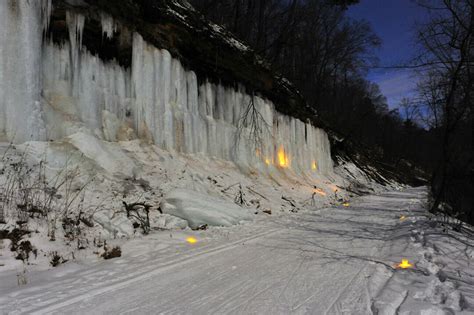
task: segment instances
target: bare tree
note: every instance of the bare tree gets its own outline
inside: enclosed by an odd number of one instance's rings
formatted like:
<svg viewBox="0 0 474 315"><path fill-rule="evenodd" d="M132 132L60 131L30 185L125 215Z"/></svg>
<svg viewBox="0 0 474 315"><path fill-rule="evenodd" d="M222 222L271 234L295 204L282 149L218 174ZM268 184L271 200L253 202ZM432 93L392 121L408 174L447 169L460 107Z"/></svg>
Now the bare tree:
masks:
<svg viewBox="0 0 474 315"><path fill-rule="evenodd" d="M474 129L473 93L474 41L474 0L461 1L457 0L426 0L418 3L430 12L430 21L419 30L419 41L423 49L416 62L426 71L426 81L421 87L423 98L428 99L427 104L435 115L435 123L442 131L441 154L432 181L433 204L431 210L436 212L441 202L449 202L458 206L468 221L474 222L474 213L472 201L463 202L464 195L473 196L473 158L472 153L474 149L473 137ZM469 122L471 126L471 142L465 144L471 147L469 151L459 150L459 142L469 138L461 132Z"/></svg>
<svg viewBox="0 0 474 315"><path fill-rule="evenodd" d="M237 128L237 132L235 140L235 148L238 148L241 139L246 138L253 147L251 149L257 152L262 152L264 147L264 142L265 136L270 135L269 125L257 107L255 103L255 97L252 93L249 102L242 112L241 116L238 121Z"/></svg>

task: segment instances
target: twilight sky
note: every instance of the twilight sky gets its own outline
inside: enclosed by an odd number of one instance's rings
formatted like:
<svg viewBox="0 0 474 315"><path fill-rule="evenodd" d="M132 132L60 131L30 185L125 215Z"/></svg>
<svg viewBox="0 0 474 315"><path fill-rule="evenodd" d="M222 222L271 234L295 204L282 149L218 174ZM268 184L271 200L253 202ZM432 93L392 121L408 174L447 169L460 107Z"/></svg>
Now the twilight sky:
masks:
<svg viewBox="0 0 474 315"><path fill-rule="evenodd" d="M413 29L416 24L423 22L425 15L423 9L419 8L412 0L360 0L359 4L351 6L348 11L348 15L356 19L364 19L370 22L374 31L382 40L382 47L377 51L377 55L380 61L380 66L390 66L404 64L415 55L415 45L414 43L415 33ZM379 84L383 94L387 97L390 108L397 107L402 97L411 94L416 87L416 78L414 78L410 71L404 70L378 69L374 69L369 72L368 79Z"/></svg>

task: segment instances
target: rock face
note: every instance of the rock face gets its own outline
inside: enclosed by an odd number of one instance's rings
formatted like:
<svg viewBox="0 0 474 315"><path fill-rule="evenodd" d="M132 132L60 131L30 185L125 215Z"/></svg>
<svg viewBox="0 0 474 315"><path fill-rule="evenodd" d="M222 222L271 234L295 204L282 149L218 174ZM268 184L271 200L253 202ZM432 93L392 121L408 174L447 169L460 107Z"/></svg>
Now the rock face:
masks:
<svg viewBox="0 0 474 315"><path fill-rule="evenodd" d="M313 117L303 100L287 81L272 74L271 70L247 47L217 26L206 22L185 2L175 1L127 0L120 1L64 0L50 1L6 0L0 2L0 133L17 142L32 140L56 140L81 131L107 141L120 141L140 138L168 150L188 154L198 154L228 160L247 168L290 168L299 173L332 173L330 145L325 131L297 118Z"/></svg>

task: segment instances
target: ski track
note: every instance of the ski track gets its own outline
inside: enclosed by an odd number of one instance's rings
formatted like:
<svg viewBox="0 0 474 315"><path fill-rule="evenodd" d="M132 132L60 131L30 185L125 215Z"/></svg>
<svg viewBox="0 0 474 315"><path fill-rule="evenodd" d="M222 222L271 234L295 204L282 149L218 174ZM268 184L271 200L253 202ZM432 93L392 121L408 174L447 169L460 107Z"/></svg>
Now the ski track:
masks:
<svg viewBox="0 0 474 315"><path fill-rule="evenodd" d="M100 264L88 270L52 278L48 282L16 290L0 298L1 314L27 313L32 314L97 314L106 313L129 314L135 313L184 314L305 314L309 313L340 314L348 313L371 314L371 301L369 279L376 271L377 261L384 261L389 252L403 251L403 244L394 244L391 240L396 237L400 214L411 211L409 201L419 197L420 190L413 189L403 192L391 192L376 196L359 197L349 208L337 207L324 209L312 214L302 214L284 218L271 218L263 232L225 243L213 242L170 257L160 257L159 253L152 253L147 257L126 257L116 263L124 268L110 268L109 264ZM275 223L279 223L280 228L275 229ZM380 288L384 283L376 283Z"/></svg>
<svg viewBox="0 0 474 315"><path fill-rule="evenodd" d="M90 298L110 291L114 291L137 282L142 281L166 271L171 268L176 268L182 264L194 261L201 258L201 256L211 256L224 251L230 250L243 242L247 242L271 234L277 233L277 230L270 230L247 238L241 239L235 242L207 250L204 250L192 255L188 255L184 258L167 262L162 265L154 266L153 270L139 274L132 274L132 275L101 287L80 295L73 298L69 298L63 301L55 301L46 307L44 306L38 309L32 308L22 310L22 312L40 314L47 314L64 307ZM37 299L39 296L32 296L29 300ZM90 275L95 275L97 272L91 272ZM80 278L75 282L80 284ZM65 282L59 284L59 286L64 283Z"/></svg>

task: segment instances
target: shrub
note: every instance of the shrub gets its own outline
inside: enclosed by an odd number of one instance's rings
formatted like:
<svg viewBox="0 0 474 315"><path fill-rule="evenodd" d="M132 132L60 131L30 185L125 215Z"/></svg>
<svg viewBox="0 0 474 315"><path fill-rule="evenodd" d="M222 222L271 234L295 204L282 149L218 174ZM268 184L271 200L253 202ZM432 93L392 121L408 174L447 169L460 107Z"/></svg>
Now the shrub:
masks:
<svg viewBox="0 0 474 315"><path fill-rule="evenodd" d="M136 220L139 225L142 229L144 234L148 234L150 231L150 223L149 214L151 206L145 203L140 203L140 202L128 204L124 201L123 202L127 215L127 217ZM134 227L136 226L134 223Z"/></svg>
<svg viewBox="0 0 474 315"><path fill-rule="evenodd" d="M51 258L50 265L53 267L57 267L58 265L66 263L68 260L65 259L61 256L56 251L51 253Z"/></svg>
<svg viewBox="0 0 474 315"><path fill-rule="evenodd" d="M107 249L107 247L105 247L105 252L101 255L104 259L108 260L109 259L118 258L116 257L121 257L121 249L119 246L115 246L110 250Z"/></svg>

